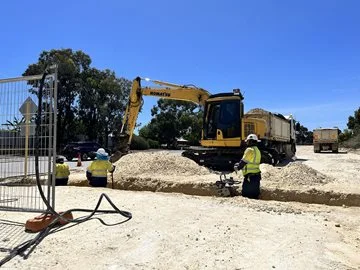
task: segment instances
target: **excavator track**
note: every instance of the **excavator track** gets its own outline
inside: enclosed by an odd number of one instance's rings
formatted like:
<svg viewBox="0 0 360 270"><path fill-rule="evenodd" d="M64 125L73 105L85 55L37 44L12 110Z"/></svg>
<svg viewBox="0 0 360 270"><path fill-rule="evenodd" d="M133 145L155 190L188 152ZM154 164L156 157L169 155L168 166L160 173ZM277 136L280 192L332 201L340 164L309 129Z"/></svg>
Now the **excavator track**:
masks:
<svg viewBox="0 0 360 270"><path fill-rule="evenodd" d="M194 161L198 164L212 169L219 170L233 170L234 164L240 161L243 155L246 148L217 148L195 147L191 147L182 153L182 156L190 159ZM262 155L261 162L268 164L275 165L281 160L278 154L274 150L270 149L260 149Z"/></svg>
<svg viewBox="0 0 360 270"><path fill-rule="evenodd" d="M228 148L224 149L218 148L193 147L192 147L182 152L182 156L186 157L194 161L200 165L213 169L222 170L232 170L235 163L239 162L243 155L245 149L241 148Z"/></svg>

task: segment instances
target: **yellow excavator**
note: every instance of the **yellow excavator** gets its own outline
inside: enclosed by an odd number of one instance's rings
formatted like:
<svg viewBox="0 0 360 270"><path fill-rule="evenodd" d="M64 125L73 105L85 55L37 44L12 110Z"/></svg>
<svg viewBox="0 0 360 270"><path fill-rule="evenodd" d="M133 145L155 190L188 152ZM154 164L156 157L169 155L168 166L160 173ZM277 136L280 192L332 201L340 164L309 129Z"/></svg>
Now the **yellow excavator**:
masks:
<svg viewBox="0 0 360 270"><path fill-rule="evenodd" d="M133 80L126 110L124 116L119 140L116 145L116 150L112 156L110 161L114 162L130 151L130 143L132 138L140 108L143 102L143 96L153 96L161 98L188 101L203 106L204 110L201 139L199 147L191 147L183 152L183 156L191 159L201 165L214 168L223 169L232 168L234 163L239 162L246 147L244 141L247 135L252 133L257 134L262 141L259 148L262 152L263 159L262 162L276 164L284 154L290 156L295 154L295 147L294 138L295 134L293 121L279 115L277 116L269 112L266 114L258 114L244 115L243 96L239 89L234 89L232 93L221 93L212 95L204 89L191 85L180 85L156 80L144 79L161 87L141 87L142 78L138 77ZM271 131L274 127L271 121L276 118L280 119L282 125L285 124L285 129L290 129L286 138L281 139L274 137ZM283 125L279 129L284 129Z"/></svg>

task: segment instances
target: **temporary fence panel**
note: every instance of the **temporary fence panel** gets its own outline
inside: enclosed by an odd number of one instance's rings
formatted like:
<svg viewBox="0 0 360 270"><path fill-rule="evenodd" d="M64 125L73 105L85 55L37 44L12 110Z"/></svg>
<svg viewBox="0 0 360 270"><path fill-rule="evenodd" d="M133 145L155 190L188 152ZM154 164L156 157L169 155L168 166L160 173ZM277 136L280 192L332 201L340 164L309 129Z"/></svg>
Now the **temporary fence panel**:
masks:
<svg viewBox="0 0 360 270"><path fill-rule="evenodd" d="M39 178L43 192L51 206L55 207L55 188L53 172L55 167L56 149L56 115L57 93L57 82L56 73L46 76L43 84L40 121L37 122L39 100L38 95L41 80L43 75L30 76L0 80L0 200L0 210L15 211L38 212L43 212L47 210L47 207L40 195L37 185L35 171L36 137L35 135L37 123L39 124L38 141L37 147L39 156Z"/></svg>

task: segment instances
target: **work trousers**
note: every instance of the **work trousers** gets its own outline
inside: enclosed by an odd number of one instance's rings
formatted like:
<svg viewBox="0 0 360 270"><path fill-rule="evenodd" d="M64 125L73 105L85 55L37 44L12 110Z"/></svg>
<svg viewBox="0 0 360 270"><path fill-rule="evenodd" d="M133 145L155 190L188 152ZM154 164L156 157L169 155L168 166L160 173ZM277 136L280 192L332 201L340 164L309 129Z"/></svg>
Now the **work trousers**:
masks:
<svg viewBox="0 0 360 270"><path fill-rule="evenodd" d="M89 182L89 185L95 187L107 187L107 177L94 177L90 174L88 171L86 175Z"/></svg>
<svg viewBox="0 0 360 270"><path fill-rule="evenodd" d="M243 197L246 197L254 199L258 199L258 198L260 194L260 186L261 174L259 173L257 174L248 174L244 176L244 180L242 186L242 193L241 193Z"/></svg>
<svg viewBox="0 0 360 270"><path fill-rule="evenodd" d="M56 178L55 181L55 186L66 186L68 183L68 178Z"/></svg>

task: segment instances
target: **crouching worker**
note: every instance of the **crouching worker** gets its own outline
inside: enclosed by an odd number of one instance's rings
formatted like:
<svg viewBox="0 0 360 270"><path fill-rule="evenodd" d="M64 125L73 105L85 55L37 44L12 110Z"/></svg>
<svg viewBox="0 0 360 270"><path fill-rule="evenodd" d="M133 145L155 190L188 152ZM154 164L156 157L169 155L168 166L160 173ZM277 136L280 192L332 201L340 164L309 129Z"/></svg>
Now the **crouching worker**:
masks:
<svg viewBox="0 0 360 270"><path fill-rule="evenodd" d="M103 148L99 148L96 153L96 156L97 160L93 161L87 169L86 175L90 185L94 187L106 187L107 185L107 172L113 173L116 167L112 165L108 159L108 154Z"/></svg>
<svg viewBox="0 0 360 270"><path fill-rule="evenodd" d="M234 165L234 171L242 170L244 178L242 186L242 196L254 199L258 199L260 192L260 187L261 173L260 169L261 153L258 148L257 145L259 141L257 136L255 134L251 134L247 136L246 141L247 147L242 158L240 162Z"/></svg>
<svg viewBox="0 0 360 270"><path fill-rule="evenodd" d="M68 178L70 174L69 166L65 163L64 162L64 157L60 156L56 157L55 178L55 185L58 186L66 186L68 183Z"/></svg>

